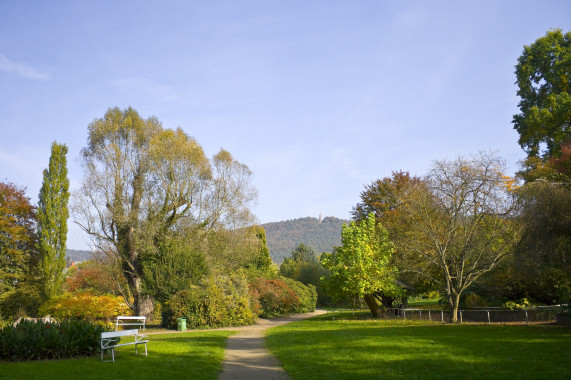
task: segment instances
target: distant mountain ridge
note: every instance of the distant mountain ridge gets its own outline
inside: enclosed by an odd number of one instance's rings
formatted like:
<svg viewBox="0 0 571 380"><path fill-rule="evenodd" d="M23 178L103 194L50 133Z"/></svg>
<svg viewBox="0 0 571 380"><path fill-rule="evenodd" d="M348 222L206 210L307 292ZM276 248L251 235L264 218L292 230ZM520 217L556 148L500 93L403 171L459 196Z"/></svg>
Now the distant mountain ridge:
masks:
<svg viewBox="0 0 571 380"><path fill-rule="evenodd" d="M284 258L289 257L296 246L302 243L314 249L317 254L324 252L331 252L333 247L341 245L341 225L350 223L349 221L333 217L326 217L321 220L313 217L305 217L291 220L262 224L261 226L265 229L268 246L272 260L278 265L282 263Z"/></svg>

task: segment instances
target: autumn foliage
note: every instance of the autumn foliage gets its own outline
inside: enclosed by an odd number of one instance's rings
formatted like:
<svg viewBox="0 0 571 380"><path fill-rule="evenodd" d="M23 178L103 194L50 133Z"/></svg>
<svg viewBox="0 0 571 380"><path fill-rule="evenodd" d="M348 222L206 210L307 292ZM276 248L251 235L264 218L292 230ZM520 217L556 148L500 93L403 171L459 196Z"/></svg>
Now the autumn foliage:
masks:
<svg viewBox="0 0 571 380"><path fill-rule="evenodd" d="M109 295L103 295L97 296L87 292L72 295L68 293L52 298L40 307L39 313L42 315L49 315L59 320L72 319L78 319L90 321L95 321L100 320L105 321L109 321L119 315L130 315L130 310L121 297Z"/></svg>
<svg viewBox="0 0 571 380"><path fill-rule="evenodd" d="M109 272L109 270L105 268L103 264L93 261L90 261L72 266L68 271L68 275L64 283L64 290L73 293L88 291L96 295L109 294L115 293L116 285L113 277Z"/></svg>
<svg viewBox="0 0 571 380"><path fill-rule="evenodd" d="M36 218L35 208L32 205L29 198L25 196L24 190L15 186L14 184L0 182L0 294L15 289L24 278L35 248L36 236L35 232Z"/></svg>

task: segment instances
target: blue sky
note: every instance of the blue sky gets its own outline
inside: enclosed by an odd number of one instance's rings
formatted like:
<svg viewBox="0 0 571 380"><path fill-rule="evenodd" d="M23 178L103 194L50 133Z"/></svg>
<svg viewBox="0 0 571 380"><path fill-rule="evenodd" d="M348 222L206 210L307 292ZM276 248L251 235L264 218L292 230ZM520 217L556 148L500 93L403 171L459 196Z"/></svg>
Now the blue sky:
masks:
<svg viewBox="0 0 571 380"><path fill-rule="evenodd" d="M504 156L512 175L523 156L511 120L518 111L514 67L523 48L553 28L571 31L571 1L264 1L52 1L0 0L0 179L26 188L28 196L36 203L44 169L48 163L52 140L69 146L68 164L72 188L79 187L83 173L77 157L87 138L87 125L110 107L133 107L144 117L154 115L168 128L181 127L198 141L210 157L223 147L252 169L259 198L254 211L261 223L320 215L347 218L365 184L401 169L423 176L434 161L490 150ZM68 248L86 249L88 240L71 222Z"/></svg>

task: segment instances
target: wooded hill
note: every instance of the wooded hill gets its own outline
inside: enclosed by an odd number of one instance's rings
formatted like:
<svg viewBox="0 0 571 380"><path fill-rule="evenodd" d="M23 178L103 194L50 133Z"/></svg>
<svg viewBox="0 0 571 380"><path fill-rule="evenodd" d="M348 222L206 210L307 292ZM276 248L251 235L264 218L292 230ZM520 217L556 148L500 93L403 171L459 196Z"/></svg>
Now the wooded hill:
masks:
<svg viewBox="0 0 571 380"><path fill-rule="evenodd" d="M292 220L262 224L266 232L267 242L272 260L278 265L282 263L285 257L288 257L298 244L302 243L314 249L317 254L324 252L331 252L334 246L339 246L341 241L341 225L350 223L349 221L333 217L326 217L320 221L319 219L311 217L305 217Z"/></svg>
<svg viewBox="0 0 571 380"><path fill-rule="evenodd" d="M91 260L92 256L92 252L91 251L83 250L79 250L67 249L66 256L66 257L69 261L76 262Z"/></svg>
<svg viewBox="0 0 571 380"><path fill-rule="evenodd" d="M265 229L267 242L271 257L274 263L281 264L284 258L290 256L292 251L301 243L313 248L318 255L324 252L332 252L333 247L340 245L341 239L341 226L344 224L349 224L350 221L341 219L334 217L326 217L321 220L311 217L305 217L291 220L262 224L261 226ZM67 260L78 262L89 260L93 257L91 251L67 249Z"/></svg>

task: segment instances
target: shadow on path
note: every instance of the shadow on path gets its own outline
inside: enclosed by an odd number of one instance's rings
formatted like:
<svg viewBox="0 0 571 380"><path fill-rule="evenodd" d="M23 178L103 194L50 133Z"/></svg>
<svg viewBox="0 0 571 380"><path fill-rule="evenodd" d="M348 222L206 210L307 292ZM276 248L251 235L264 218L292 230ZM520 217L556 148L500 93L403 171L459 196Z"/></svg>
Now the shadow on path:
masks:
<svg viewBox="0 0 571 380"><path fill-rule="evenodd" d="M259 319L256 325L248 326L237 329L238 333L228 338L223 365L223 369L218 380L282 380L289 379L289 377L277 359L268 351L265 341L265 333L267 329L295 321L309 318L326 313L326 311L321 310L317 310L311 313L297 314L271 320Z"/></svg>

